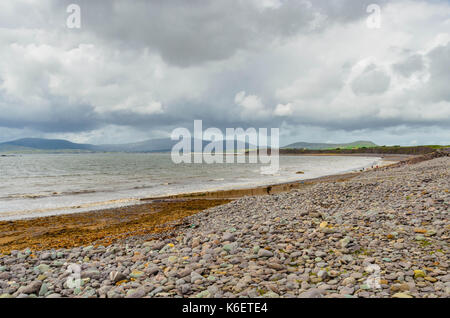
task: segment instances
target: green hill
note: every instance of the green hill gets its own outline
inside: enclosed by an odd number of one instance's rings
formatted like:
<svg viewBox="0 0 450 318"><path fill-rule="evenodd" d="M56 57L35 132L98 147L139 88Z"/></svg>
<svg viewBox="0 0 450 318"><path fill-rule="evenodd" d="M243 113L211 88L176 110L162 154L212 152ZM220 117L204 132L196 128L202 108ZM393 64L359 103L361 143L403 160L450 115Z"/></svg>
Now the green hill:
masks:
<svg viewBox="0 0 450 318"><path fill-rule="evenodd" d="M299 149L316 150L337 149L335 148L346 149L353 149L366 147L367 148L373 147L377 147L377 145L370 141L354 141L356 142L338 144L328 143L315 143L299 142L287 145L281 149Z"/></svg>

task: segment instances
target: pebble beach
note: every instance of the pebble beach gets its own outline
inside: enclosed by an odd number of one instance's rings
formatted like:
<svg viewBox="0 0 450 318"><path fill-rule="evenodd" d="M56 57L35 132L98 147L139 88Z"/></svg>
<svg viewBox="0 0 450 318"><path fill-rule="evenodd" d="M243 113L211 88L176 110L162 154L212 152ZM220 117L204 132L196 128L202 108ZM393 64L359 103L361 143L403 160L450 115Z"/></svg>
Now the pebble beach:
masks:
<svg viewBox="0 0 450 318"><path fill-rule="evenodd" d="M443 156L434 159L413 163L406 163L363 172L349 179L333 182L319 182L307 187L270 195L242 197L225 204L212 207L184 218L170 235L155 237L136 235L105 245L92 244L68 248L57 248L38 250L29 247L0 254L0 298L44 297L49 298L72 297L130 298L153 297L238 298L246 297L259 298L445 298L450 296L449 252L450 224L448 217L450 198L450 156Z"/></svg>

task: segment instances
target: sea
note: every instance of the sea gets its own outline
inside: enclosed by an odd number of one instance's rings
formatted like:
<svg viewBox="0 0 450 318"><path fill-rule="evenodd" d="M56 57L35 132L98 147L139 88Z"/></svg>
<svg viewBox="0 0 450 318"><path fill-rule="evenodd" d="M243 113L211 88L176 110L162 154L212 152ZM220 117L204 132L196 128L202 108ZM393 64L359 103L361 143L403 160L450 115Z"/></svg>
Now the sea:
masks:
<svg viewBox="0 0 450 318"><path fill-rule="evenodd" d="M90 153L88 154L28 154L0 157L0 220L12 220L95 210L143 203L140 199L187 193L219 190L238 189L289 182L354 171L380 164L382 158L374 157L348 156L280 156L280 169L275 174L261 174L261 167L268 164L241 163L217 164L174 164L169 153ZM300 170L305 174L297 174Z"/></svg>

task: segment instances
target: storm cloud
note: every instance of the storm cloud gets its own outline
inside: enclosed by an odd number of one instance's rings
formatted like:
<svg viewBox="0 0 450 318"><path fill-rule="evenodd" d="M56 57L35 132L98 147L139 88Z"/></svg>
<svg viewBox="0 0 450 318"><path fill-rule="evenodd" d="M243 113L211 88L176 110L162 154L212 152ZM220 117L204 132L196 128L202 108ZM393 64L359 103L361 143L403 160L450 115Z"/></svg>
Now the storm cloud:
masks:
<svg viewBox="0 0 450 318"><path fill-rule="evenodd" d="M294 141L346 141L351 138L370 139L383 144L450 143L450 23L450 5L445 1L378 1L381 11L381 28L369 28L366 21L371 13L366 7L376 1L230 0L112 1L90 0L18 0L0 3L0 141L31 136L68 138L80 142L114 143L168 136L174 127L190 127L195 119L202 119L207 127L281 127L282 144ZM81 7L81 29L71 29L66 26L67 8L73 2Z"/></svg>

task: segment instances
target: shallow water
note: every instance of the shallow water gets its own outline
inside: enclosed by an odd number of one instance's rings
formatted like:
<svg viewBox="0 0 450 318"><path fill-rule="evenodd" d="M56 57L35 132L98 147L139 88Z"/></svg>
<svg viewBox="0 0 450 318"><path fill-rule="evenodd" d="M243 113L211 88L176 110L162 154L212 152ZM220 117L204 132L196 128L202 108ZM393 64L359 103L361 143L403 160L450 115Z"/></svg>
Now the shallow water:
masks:
<svg viewBox="0 0 450 318"><path fill-rule="evenodd" d="M260 173L261 164L175 164L171 161L170 154L134 154L118 153L116 154L38 154L9 157L0 157L0 219L15 219L27 217L76 212L139 203L140 198L160 196L201 191L244 188L307 179L356 170L378 164L380 159L372 157L322 156L280 156L280 169L277 174L265 175ZM302 170L304 174L295 174Z"/></svg>

